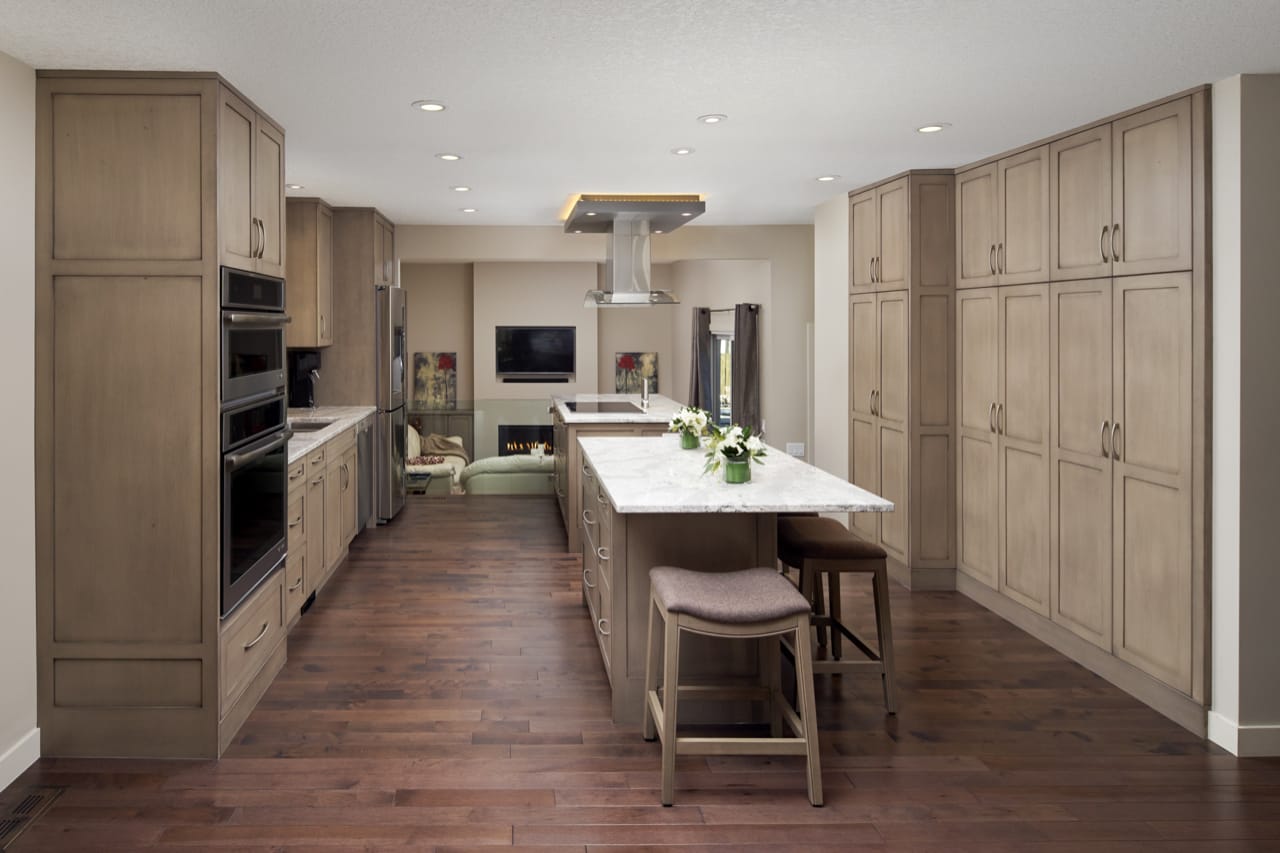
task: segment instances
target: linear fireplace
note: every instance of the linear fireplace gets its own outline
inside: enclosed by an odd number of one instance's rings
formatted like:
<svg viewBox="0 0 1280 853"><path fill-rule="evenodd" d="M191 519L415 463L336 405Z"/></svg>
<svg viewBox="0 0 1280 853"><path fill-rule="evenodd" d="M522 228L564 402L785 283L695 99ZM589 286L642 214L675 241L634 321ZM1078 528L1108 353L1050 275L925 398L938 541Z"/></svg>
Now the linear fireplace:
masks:
<svg viewBox="0 0 1280 853"><path fill-rule="evenodd" d="M536 446L541 446L547 455L553 454L553 428L549 425L498 425L498 455L503 456L527 454Z"/></svg>

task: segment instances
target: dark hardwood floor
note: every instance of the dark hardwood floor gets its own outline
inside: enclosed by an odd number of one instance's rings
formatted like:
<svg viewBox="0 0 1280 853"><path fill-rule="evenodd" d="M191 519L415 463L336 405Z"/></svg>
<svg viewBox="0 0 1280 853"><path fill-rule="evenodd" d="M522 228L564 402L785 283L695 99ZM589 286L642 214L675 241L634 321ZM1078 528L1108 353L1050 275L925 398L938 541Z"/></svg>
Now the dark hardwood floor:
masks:
<svg viewBox="0 0 1280 853"><path fill-rule="evenodd" d="M1280 760L1236 760L1177 726L958 594L892 592L902 708L896 718L884 717L877 678L818 678L825 808L808 806L801 759L687 757L679 761L675 808L659 806L659 747L610 722L607 682L580 598L579 559L563 553L565 539L551 498L417 498L394 524L358 537L347 562L289 638L287 665L220 762L43 759L12 786L66 786L53 808L10 849L17 851L197 849L260 851L514 848L583 851L611 845L729 850L1062 851L1280 851ZM845 610L870 617L869 592L846 579Z"/></svg>

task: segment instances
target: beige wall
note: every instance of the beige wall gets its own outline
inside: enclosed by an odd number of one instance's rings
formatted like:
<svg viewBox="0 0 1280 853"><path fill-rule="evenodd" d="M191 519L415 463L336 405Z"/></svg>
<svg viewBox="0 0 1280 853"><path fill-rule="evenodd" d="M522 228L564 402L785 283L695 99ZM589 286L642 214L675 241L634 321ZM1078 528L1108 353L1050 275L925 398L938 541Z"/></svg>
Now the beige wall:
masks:
<svg viewBox="0 0 1280 853"><path fill-rule="evenodd" d="M762 395L762 414L768 424L770 443L805 442L808 432L806 389L806 326L813 318L813 229L809 226L757 226L729 227L692 225L652 239L652 259L655 265L678 261L719 259L768 261L770 270L769 315L761 320L769 328L769 336L762 341L762 363L766 365L766 390ZM568 235L558 227L409 226L397 226L397 251L404 263L508 261L588 261L602 264L605 250L603 239L596 235ZM659 359L663 385L689 371L676 354L671 368ZM610 333L627 320L608 320ZM601 339L601 351L613 346L611 339ZM673 353L680 337L678 329L673 332ZM739 297L732 301L763 301L758 298ZM685 308L692 304L677 290ZM626 313L627 309L604 309Z"/></svg>
<svg viewBox="0 0 1280 853"><path fill-rule="evenodd" d="M847 478L849 437L848 357L849 229L847 196L839 195L815 209L814 238L814 447L809 459L817 466L842 478Z"/></svg>
<svg viewBox="0 0 1280 853"><path fill-rule="evenodd" d="M652 392L672 396L673 380L678 373L687 371L687 366L681 371L672 349L673 328L680 305L658 305L639 309L607 309L598 311L599 349L598 389L600 393L614 393L616 389L615 365L617 352L657 352L658 383L656 387L651 387ZM674 289L671 264L654 264L651 268L652 288L668 290Z"/></svg>
<svg viewBox="0 0 1280 853"><path fill-rule="evenodd" d="M475 263L473 293L474 388L476 400L517 399L545 399L554 394L595 393L598 387L597 322L600 311L583 305L584 294L597 284L597 265L593 263ZM574 381L566 383L505 383L495 377L495 327L500 325L576 326L576 373Z"/></svg>
<svg viewBox="0 0 1280 853"><path fill-rule="evenodd" d="M462 401L474 400L473 309L473 270L471 264L401 264L400 268L401 286L405 289L408 314L407 343L410 355L421 352L453 352L457 354L457 400Z"/></svg>
<svg viewBox="0 0 1280 853"><path fill-rule="evenodd" d="M1280 448L1275 439L1280 423L1280 398L1274 368L1280 361L1280 339L1274 328L1280 309L1277 275L1280 263L1280 158L1274 141L1280 137L1280 75L1242 75L1221 82L1213 87L1213 280L1212 593L1212 709L1209 719L1210 739L1239 755L1280 755L1280 634L1274 612L1280 597L1280 573L1276 569L1273 528L1276 507L1280 505Z"/></svg>
<svg viewBox="0 0 1280 853"><path fill-rule="evenodd" d="M0 182L6 203L0 206L0 285L4 290L5 310L0 316L0 349L6 369L0 373L0 395L8 415L0 427L0 470L6 487L0 500L0 539L4 544L4 558L0 562L0 686L0 790L6 786L39 755L36 700L33 414L34 408L34 204L35 71L0 52Z"/></svg>

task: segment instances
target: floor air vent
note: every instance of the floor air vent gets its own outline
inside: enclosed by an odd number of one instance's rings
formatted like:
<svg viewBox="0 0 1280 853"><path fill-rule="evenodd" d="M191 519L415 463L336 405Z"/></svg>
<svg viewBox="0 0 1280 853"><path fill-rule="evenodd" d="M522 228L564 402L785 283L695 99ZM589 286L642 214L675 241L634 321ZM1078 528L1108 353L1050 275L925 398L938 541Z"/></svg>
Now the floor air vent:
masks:
<svg viewBox="0 0 1280 853"><path fill-rule="evenodd" d="M21 834L49 809L64 789L57 787L39 787L16 792L16 801L11 808L3 808L4 804L0 804L0 843L0 851L8 850Z"/></svg>

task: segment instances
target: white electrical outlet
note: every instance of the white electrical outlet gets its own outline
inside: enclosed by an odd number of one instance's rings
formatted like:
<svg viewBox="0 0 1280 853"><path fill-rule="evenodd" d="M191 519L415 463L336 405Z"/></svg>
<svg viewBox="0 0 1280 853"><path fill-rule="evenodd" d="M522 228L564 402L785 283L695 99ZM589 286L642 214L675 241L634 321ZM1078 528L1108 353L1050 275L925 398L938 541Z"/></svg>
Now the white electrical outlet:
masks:
<svg viewBox="0 0 1280 853"><path fill-rule="evenodd" d="M802 442L788 442L785 449L787 454L800 458L803 458L805 454L805 444Z"/></svg>

